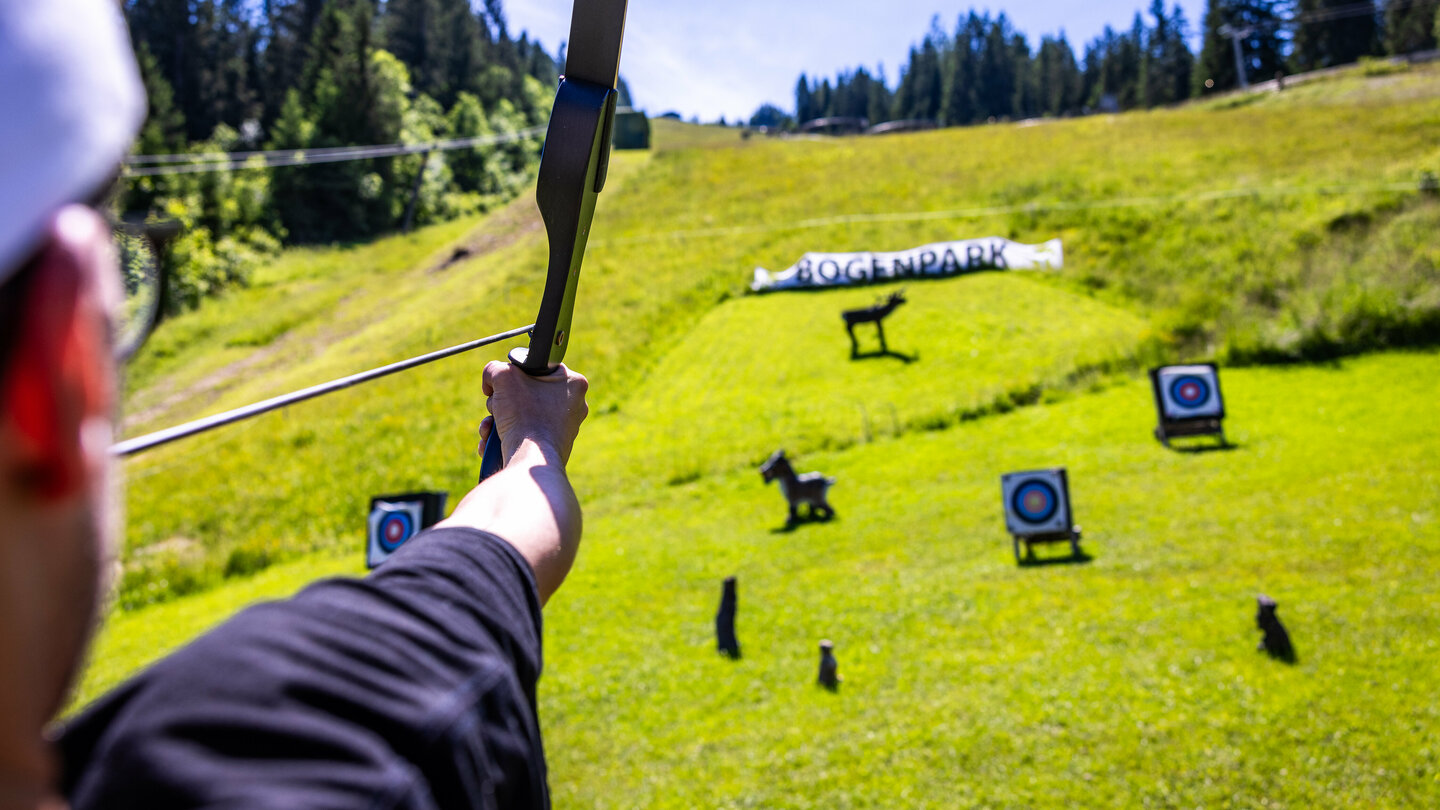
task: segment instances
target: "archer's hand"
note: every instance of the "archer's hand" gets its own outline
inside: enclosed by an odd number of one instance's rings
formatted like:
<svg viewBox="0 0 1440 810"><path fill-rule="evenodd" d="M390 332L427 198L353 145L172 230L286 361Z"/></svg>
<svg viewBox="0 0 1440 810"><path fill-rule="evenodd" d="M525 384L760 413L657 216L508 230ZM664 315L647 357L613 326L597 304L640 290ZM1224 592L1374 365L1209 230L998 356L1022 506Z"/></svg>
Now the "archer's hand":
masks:
<svg viewBox="0 0 1440 810"><path fill-rule="evenodd" d="M486 405L492 416L486 417L480 425L480 451L482 455L486 439L496 424L508 460L528 441L534 442L542 452L557 454L562 464L567 464L580 426L589 413L585 398L588 386L587 379L562 364L553 374L534 378L509 363L493 361L486 365L483 376L483 391L487 397Z"/></svg>

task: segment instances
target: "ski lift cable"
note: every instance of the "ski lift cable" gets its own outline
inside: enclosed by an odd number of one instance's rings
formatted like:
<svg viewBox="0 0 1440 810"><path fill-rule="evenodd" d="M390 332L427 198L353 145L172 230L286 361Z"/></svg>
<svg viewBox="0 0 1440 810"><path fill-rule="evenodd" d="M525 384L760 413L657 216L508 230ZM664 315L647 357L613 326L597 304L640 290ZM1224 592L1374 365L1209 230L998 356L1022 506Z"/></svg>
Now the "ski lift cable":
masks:
<svg viewBox="0 0 1440 810"><path fill-rule="evenodd" d="M1387 8L1402 8L1417 4L1424 0L1388 0L1383 8L1372 1L1352 3L1347 5L1320 9L1299 13L1287 18L1278 18L1273 20L1245 25L1224 25L1218 32L1223 36L1238 36L1244 38L1263 30L1271 30L1283 27L1377 15Z"/></svg>
<svg viewBox="0 0 1440 810"><path fill-rule="evenodd" d="M130 156L124 163L124 175L135 177L281 167L391 157L435 151L453 151L518 141L544 134L545 127L532 127L515 132L409 144L399 143L392 144L224 153L207 153Z"/></svg>

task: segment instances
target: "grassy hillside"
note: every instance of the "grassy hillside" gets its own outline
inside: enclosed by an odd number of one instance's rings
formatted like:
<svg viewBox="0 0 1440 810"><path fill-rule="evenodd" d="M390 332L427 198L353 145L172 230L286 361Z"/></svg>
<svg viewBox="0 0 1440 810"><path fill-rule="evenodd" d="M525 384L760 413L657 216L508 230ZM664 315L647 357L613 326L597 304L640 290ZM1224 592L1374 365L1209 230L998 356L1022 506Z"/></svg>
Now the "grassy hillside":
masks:
<svg viewBox="0 0 1440 810"><path fill-rule="evenodd" d="M581 564L546 613L547 665L540 699L558 806L621 807L1168 806L1427 806L1439 799L1440 718L1429 692L1439 677L1440 477L1431 461L1440 450L1428 413L1440 391L1440 354L1379 356L1326 367L1226 372L1232 451L1184 453L1163 450L1148 433L1154 419L1147 384L1135 380L1082 396L934 431L801 458L800 465L836 476L837 521L783 533L784 500L748 468L675 487L640 487L590 503ZM156 656L249 600L290 592L315 575L359 572L359 555L284 566L204 595L121 616L102 638L83 694L93 695L123 674L112 663ZM1067 464L1088 563L1015 567L998 506L1001 471ZM1254 594L1275 595L1299 651L1299 664L1287 667L1255 652ZM712 618L722 577L739 576L742 660L730 663L713 653ZM834 638L845 682L834 695L814 687L815 642Z"/></svg>
<svg viewBox="0 0 1440 810"><path fill-rule="evenodd" d="M727 301L711 310L664 357L654 371L584 444L586 479L605 491L622 490L641 482L672 483L758 464L779 446L795 452L842 447L914 431L939 429L959 421L1037 401L1048 391L1062 390L1125 366L1146 334L1145 322L1133 314L1043 284L1023 274L988 273L908 286L908 301L888 320L887 343L894 355L881 356L874 326L856 327L862 357L854 360L839 312L864 306L905 284L795 295L748 296Z"/></svg>
<svg viewBox="0 0 1440 810"><path fill-rule="evenodd" d="M673 433L742 437L678 453L658 467L661 482L755 461L789 427L762 414L725 413L725 426L656 403L662 363L700 370L672 392L706 390L704 354L716 350L779 379L807 379L823 369L835 379L775 396L829 396L884 376L875 364L832 364L846 345L833 313L868 292L737 301L757 264L780 269L809 249L891 249L964 236L1002 235L1027 241L1064 237L1068 267L1055 275L918 284L892 325L899 349L922 353L878 394L829 409L825 425L803 426L792 451L839 446L882 428L931 427L1077 377L1094 364L1109 369L1155 355L1247 359L1317 355L1430 340L1437 335L1440 203L1417 192L1385 189L1440 168L1440 150L1429 135L1440 122L1440 84L1435 68L1375 78L1341 76L1333 89L1351 100L1333 104L1315 87L1231 109L1194 108L1060 122L953 130L877 139L742 141L731 131L661 123L653 155L619 154L588 257L570 362L592 376L595 411L574 476L586 498L607 492L656 462L624 455L645 437ZM358 543L367 495L422 486L461 492L473 480L472 427L480 415L479 370L486 357L469 357L334 397L141 458L131 464L129 549L130 556L121 602L133 606L208 587L223 575L244 575L298 552ZM472 255L449 263L462 223L363 247L302 251L260 274L256 286L167 325L132 379L127 432L143 431L531 320L543 273L543 236L528 200L520 201L462 238ZM1026 334L1004 336L936 315L977 290L970 312L988 311ZM1101 303L1145 318L1099 317L1107 336L1092 346L1081 331L1057 354L1064 328L1087 329ZM1017 365L973 363L977 334L995 337L986 357L1036 356ZM715 408L755 410L742 394L711 385ZM810 328L754 328L770 306ZM723 342L681 343L734 317ZM948 392L913 385L954 374L960 379Z"/></svg>
<svg viewBox="0 0 1440 810"><path fill-rule="evenodd" d="M741 140L735 131L657 122L654 152L617 154L583 277L570 362L592 378L591 414L571 467L586 510L586 546L575 575L547 613L547 671L541 694L559 806L985 806L1434 804L1440 729L1427 685L1436 682L1437 435L1431 426L1440 357L1428 350L1335 361L1369 349L1440 343L1440 202L1417 189L1422 171L1440 172L1440 68L1369 77L1354 72L1285 92L1139 114L858 139ZM499 346L155 451L126 463L129 515L122 587L79 701L254 599L286 593L321 575L358 572L368 497L423 487L462 493L475 481L480 368ZM531 321L544 271L543 232L528 199L480 221L452 223L371 244L292 251L245 289L165 325L129 375L127 436ZM824 293L746 295L754 266L782 269L807 250L892 249L983 235L1065 242L1066 268L1054 273L996 273ZM1002 471L1067 464L1091 562L1016 568L997 504ZM1234 451L1168 453L1149 436L1154 414L1138 370L1157 359L1225 360ZM781 445L805 468L837 476L837 522L779 532L784 506L754 466ZM852 360L838 313L903 286L910 301L885 324L894 356ZM1253 595L1275 595L1301 649L1291 668L1254 654ZM742 661L713 655L710 622L721 577L740 575ZM836 696L812 688L815 641L835 638L847 683ZM1240 364L1309 358L1329 365L1240 368Z"/></svg>

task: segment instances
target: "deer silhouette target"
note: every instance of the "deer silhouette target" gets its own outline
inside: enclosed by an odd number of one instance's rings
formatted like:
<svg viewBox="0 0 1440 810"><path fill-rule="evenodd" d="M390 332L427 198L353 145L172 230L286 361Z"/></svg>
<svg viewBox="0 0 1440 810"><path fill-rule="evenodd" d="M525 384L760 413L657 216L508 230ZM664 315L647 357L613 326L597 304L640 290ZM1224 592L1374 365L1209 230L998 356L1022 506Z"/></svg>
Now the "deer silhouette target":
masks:
<svg viewBox="0 0 1440 810"><path fill-rule="evenodd" d="M855 357L859 355L859 347L854 332L855 326L865 323L874 323L876 327L882 354L889 354L883 327L883 320L902 304L906 303L903 289L892 294L887 298L870 307L845 311L841 312L852 347L851 356Z"/></svg>

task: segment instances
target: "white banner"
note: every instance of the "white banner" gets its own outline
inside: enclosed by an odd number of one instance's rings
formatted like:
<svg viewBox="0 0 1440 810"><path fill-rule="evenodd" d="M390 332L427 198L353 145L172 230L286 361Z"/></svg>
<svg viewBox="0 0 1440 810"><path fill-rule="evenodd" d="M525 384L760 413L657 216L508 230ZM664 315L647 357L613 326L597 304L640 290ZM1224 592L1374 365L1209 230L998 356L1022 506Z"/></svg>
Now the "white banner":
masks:
<svg viewBox="0 0 1440 810"><path fill-rule="evenodd" d="M1063 251L1060 238L1037 245L1027 245L995 237L932 244L900 252L824 253L807 253L795 265L779 274L756 267L752 289L758 292L777 290L859 285L911 278L937 278L990 269L1058 269L1063 267Z"/></svg>

